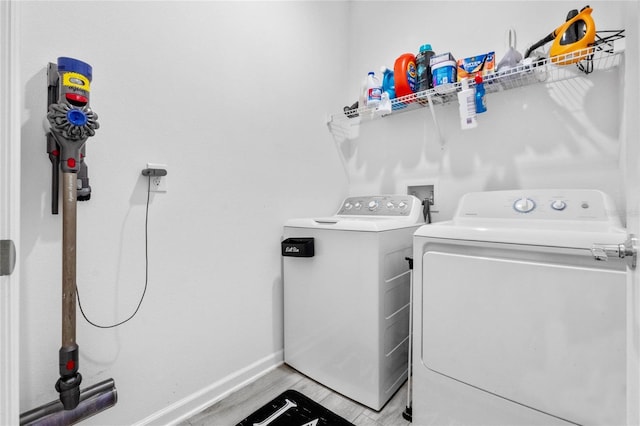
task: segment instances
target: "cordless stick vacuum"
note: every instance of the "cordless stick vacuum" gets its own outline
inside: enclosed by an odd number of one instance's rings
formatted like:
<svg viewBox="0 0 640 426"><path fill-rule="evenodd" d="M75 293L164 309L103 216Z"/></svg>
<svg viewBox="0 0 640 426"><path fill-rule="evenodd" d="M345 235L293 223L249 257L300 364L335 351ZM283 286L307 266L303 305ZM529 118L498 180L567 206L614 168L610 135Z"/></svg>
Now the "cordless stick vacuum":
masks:
<svg viewBox="0 0 640 426"><path fill-rule="evenodd" d="M97 116L89 106L90 85L92 78L92 67L88 64L72 58L60 57L57 63L49 65L50 103L47 117L50 127L47 150L52 161L55 199L52 203L52 212L57 215L57 181L58 165L62 172L63 226L62 257L62 343L59 353L59 378L54 386L60 395L58 400L20 415L22 424L55 425L73 424L114 405L117 401L117 392L112 378L80 391L82 377L79 371L79 348L76 341L76 215L79 192L85 191L86 175L86 166L83 166L85 141L99 128ZM56 90L51 88L52 81L57 83L57 102L52 103L51 96Z"/></svg>

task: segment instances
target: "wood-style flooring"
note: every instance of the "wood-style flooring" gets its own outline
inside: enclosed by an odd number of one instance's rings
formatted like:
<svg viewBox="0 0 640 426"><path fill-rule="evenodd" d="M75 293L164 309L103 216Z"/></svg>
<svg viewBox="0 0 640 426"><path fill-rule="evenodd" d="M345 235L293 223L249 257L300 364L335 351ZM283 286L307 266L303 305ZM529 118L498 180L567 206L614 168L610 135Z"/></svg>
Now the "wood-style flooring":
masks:
<svg viewBox="0 0 640 426"><path fill-rule="evenodd" d="M406 426L412 424L403 418L402 414L406 407L407 395L407 382L402 386L379 413L338 394L284 364L261 377L180 424L182 426L234 426L256 410L276 397L287 389L293 389L300 392L356 425L369 426Z"/></svg>

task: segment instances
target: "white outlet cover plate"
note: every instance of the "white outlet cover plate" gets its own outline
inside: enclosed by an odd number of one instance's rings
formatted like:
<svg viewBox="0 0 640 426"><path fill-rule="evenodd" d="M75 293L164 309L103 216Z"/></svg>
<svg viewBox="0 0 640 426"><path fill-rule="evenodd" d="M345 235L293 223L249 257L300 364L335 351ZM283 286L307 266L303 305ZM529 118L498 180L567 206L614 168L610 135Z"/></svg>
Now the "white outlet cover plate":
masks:
<svg viewBox="0 0 640 426"><path fill-rule="evenodd" d="M167 175L160 177L150 177L151 180L150 185L150 192L167 192ZM163 164L153 163L147 163L147 168L154 169L164 169L168 171L167 165Z"/></svg>

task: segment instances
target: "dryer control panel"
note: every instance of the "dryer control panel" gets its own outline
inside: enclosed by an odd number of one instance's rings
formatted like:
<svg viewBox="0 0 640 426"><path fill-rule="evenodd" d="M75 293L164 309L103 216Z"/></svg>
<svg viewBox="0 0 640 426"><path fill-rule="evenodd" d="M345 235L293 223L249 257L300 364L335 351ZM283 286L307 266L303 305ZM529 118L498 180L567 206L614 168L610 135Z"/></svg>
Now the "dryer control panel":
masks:
<svg viewBox="0 0 640 426"><path fill-rule="evenodd" d="M345 199L336 215L363 216L372 216L409 217L420 211L421 202L415 197L411 195L381 195L377 196L361 196L349 197Z"/></svg>
<svg viewBox="0 0 640 426"><path fill-rule="evenodd" d="M603 222L614 224L619 224L619 218L614 204L609 196L599 190L572 189L568 190L556 189L494 191L469 193L461 198L455 218L482 219L548 220L560 221Z"/></svg>

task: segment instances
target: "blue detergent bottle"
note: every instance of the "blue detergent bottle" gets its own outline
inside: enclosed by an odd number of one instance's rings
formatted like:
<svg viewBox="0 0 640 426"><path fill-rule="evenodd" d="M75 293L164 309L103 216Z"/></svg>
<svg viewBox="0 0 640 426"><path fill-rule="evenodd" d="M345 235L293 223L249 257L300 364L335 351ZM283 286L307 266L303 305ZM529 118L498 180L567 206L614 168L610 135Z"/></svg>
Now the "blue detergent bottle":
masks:
<svg viewBox="0 0 640 426"><path fill-rule="evenodd" d="M477 74L475 77L475 103L476 113L482 113L487 111L486 104L484 83L481 75Z"/></svg>
<svg viewBox="0 0 640 426"><path fill-rule="evenodd" d="M389 99L394 99L396 96L395 92L394 77L394 72L385 66L381 67L382 81L382 88L383 92L387 92Z"/></svg>
<svg viewBox="0 0 640 426"><path fill-rule="evenodd" d="M392 100L396 98L396 88L393 70L383 66L380 70L380 72L382 75L382 91L387 93L389 95L389 99ZM401 102L391 102L391 109L395 110L405 108L407 105Z"/></svg>
<svg viewBox="0 0 640 426"><path fill-rule="evenodd" d="M382 81L382 90L388 94L390 100L396 99L395 84L394 75L394 71L384 66L381 67ZM398 102L392 102L392 109L395 110L404 108L406 105L402 103Z"/></svg>

